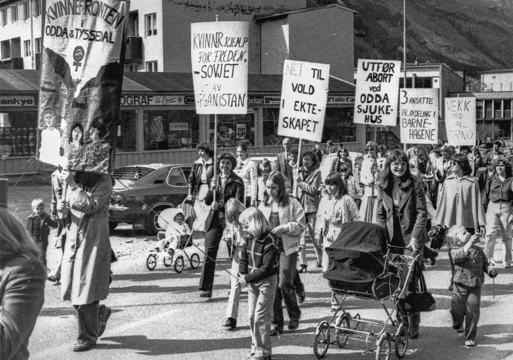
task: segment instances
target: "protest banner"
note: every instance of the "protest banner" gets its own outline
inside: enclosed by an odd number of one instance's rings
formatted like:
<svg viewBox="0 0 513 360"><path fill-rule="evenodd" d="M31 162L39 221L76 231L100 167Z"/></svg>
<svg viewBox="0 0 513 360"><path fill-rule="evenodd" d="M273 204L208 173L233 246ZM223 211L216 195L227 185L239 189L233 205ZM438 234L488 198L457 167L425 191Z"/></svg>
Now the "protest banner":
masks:
<svg viewBox="0 0 513 360"><path fill-rule="evenodd" d="M354 123L362 124L388 126L396 126L398 101L399 81L401 73L401 61L373 60L367 60L359 59L356 77L356 91L355 102Z"/></svg>
<svg viewBox="0 0 513 360"><path fill-rule="evenodd" d="M196 109L197 114L247 114L248 97L247 93L248 75L248 51L249 43L247 22L234 21L191 23L191 56Z"/></svg>
<svg viewBox="0 0 513 360"><path fill-rule="evenodd" d="M58 166L67 165L70 170L77 170L107 174L112 172L114 160L113 145L118 120L124 63L125 30L127 2L118 0L82 1L46 0L43 12L43 41L40 91L38 133L38 159L43 162Z"/></svg>
<svg viewBox="0 0 513 360"><path fill-rule="evenodd" d="M467 145L472 146L476 145L476 98L470 97L459 97L455 98L445 98L445 117L447 136L449 143L456 146Z"/></svg>
<svg viewBox="0 0 513 360"><path fill-rule="evenodd" d="M325 64L285 60L284 65L280 109L277 134L281 136L293 137L317 142L321 142L324 124L329 83L329 65Z"/></svg>
<svg viewBox="0 0 513 360"><path fill-rule="evenodd" d="M401 89L399 98L400 104L400 130L401 142L405 144L434 144L438 142L438 89Z"/></svg>

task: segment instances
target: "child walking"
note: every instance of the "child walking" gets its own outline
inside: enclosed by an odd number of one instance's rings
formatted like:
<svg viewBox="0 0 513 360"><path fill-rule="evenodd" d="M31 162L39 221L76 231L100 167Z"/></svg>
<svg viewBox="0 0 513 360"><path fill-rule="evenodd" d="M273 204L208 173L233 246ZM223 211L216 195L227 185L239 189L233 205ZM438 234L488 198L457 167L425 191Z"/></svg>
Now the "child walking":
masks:
<svg viewBox="0 0 513 360"><path fill-rule="evenodd" d="M465 345L470 347L475 346L475 340L480 313L481 288L484 283L484 273L486 272L491 278L495 278L498 273L497 269L492 266L482 249L474 244L479 241L479 236L470 234L465 227L459 225L455 225L448 230L448 239L451 253L454 264L452 297L451 304L451 313L453 321L453 327L460 336L465 336Z"/></svg>
<svg viewBox="0 0 513 360"><path fill-rule="evenodd" d="M242 226L245 243L241 252L238 284L242 287L248 285L248 310L252 341L250 359L257 360L271 360L272 348L270 333L273 314L273 306L277 283L277 276L279 268L279 251L276 245L277 240L271 232L270 225L261 211L255 208L250 208L243 211L238 219Z"/></svg>
<svg viewBox="0 0 513 360"><path fill-rule="evenodd" d="M48 244L48 237L50 232L50 228L57 228L58 224L48 213L44 212L45 204L42 198L37 198L32 201L31 205L33 211L28 218L27 224L27 228L40 250L39 259L46 268L47 266L47 261L46 256Z"/></svg>

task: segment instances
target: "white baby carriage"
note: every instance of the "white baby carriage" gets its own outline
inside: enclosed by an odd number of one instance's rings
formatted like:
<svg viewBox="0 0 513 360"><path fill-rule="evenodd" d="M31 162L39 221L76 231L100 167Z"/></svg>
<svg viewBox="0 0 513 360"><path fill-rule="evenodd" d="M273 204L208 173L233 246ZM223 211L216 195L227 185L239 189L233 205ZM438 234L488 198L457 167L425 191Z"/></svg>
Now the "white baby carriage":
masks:
<svg viewBox="0 0 513 360"><path fill-rule="evenodd" d="M314 339L314 355L319 359L325 355L330 345L336 345L340 348L358 349L376 352L376 359L388 359L391 351L391 343L394 343L396 356L401 359L406 353L409 340L408 323L397 319L406 319L398 300L405 298L414 267L419 255L415 252L410 255L396 254L412 250L403 248L393 248L388 245L386 230L380 226L364 222L350 222L343 225L339 237L326 249L330 261L328 270L322 275L328 280L331 289L340 299L338 308L329 321L322 321L316 328ZM378 301L386 312L385 320L364 319L358 314L352 315L343 308L347 296ZM392 304L388 309L387 302Z"/></svg>
<svg viewBox="0 0 513 360"><path fill-rule="evenodd" d="M192 269L197 269L201 262L198 248L193 243L192 234L177 234L176 245L171 247L169 242L163 241L166 237L166 231L160 231L157 235L157 240L162 243L166 243L166 245L158 248L159 252L153 250L148 253L146 260L146 267L151 271L155 269L158 262L161 258L163 263L167 268L174 265L174 269L177 273L181 273L185 266L185 261L188 261ZM180 207L179 209L171 208L161 212L159 219L159 224L163 229L167 229L168 226L171 226L176 215L181 213L183 216L184 212ZM187 217L185 221L187 222Z"/></svg>

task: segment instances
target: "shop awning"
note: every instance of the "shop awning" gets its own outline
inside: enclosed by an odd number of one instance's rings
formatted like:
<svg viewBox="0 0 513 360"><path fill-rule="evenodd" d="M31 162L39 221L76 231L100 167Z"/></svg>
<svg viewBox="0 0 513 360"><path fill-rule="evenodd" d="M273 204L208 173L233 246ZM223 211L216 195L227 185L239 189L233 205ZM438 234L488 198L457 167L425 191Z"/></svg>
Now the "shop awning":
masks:
<svg viewBox="0 0 513 360"><path fill-rule="evenodd" d="M158 72L154 73L138 72L126 72L123 83L123 93L167 93L176 94L193 95L193 82L191 73L172 73ZM35 92L39 91L40 70L22 70L0 69L0 93L7 94L30 92ZM250 74L248 82L249 93L271 93L278 94L281 92L282 80L282 75L262 74ZM329 94L354 94L356 86L346 82L331 78L329 82Z"/></svg>

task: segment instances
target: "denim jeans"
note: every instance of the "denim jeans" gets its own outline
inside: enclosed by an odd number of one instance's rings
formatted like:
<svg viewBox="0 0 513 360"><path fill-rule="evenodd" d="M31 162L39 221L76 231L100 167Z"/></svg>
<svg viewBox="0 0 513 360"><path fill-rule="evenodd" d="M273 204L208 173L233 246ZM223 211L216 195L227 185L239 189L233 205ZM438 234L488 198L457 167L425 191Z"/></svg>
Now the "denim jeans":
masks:
<svg viewBox="0 0 513 360"><path fill-rule="evenodd" d="M290 320L299 320L301 316L301 311L298 304L296 294L295 287L293 284L293 280L296 274L297 254L294 253L288 256L281 252L280 257L279 271L278 278L278 285L276 289L276 294L274 302L274 314L273 323L277 325L282 330L284 326L284 318L282 304L283 301L286 306Z"/></svg>
<svg viewBox="0 0 513 360"><path fill-rule="evenodd" d="M231 276L230 279L230 293L226 313L226 318L232 318L236 320L238 316L238 312L240 296L241 292L241 287L237 285L237 280ZM239 271L240 251L241 250L235 249L233 256L231 272L233 276L237 275Z"/></svg>
<svg viewBox="0 0 513 360"><path fill-rule="evenodd" d="M254 357L266 357L272 355L272 349L270 333L272 316L272 312L277 283L277 275L274 275L258 282L248 284L248 311L250 327L252 339L251 352L254 352Z"/></svg>
<svg viewBox="0 0 513 360"><path fill-rule="evenodd" d="M315 232L316 212L314 213L307 213L305 214L307 225L307 229L306 228L301 237L306 238L306 234L306 231L308 231L310 240L312 242L314 250L316 257L316 261L320 264L322 260L322 256L323 251L322 246L317 245L316 241L314 240L315 236ZM305 244L300 252L299 262L301 265L306 264L307 266L306 251L306 239L305 239L304 244Z"/></svg>
<svg viewBox="0 0 513 360"><path fill-rule="evenodd" d="M41 263L45 266L45 270L47 266L47 252L48 242L44 243L46 242L37 241L36 243L40 251L39 255L39 259Z"/></svg>
<svg viewBox="0 0 513 360"><path fill-rule="evenodd" d="M510 225L508 220L511 213L511 204L508 202L499 202L495 203L490 201L486 213L486 225L485 248L484 246L485 254L490 261L494 259L494 251L496 239L496 236L500 234L503 244L503 265L510 265L512 258L511 250L512 232L512 226Z"/></svg>
<svg viewBox="0 0 513 360"><path fill-rule="evenodd" d="M220 224L216 223L211 225L210 229L206 232L205 239L205 258L200 280L200 284L199 289L205 291L209 290L212 291L215 273L216 260L220 242L222 236L223 230ZM217 221L215 218L211 221Z"/></svg>
<svg viewBox="0 0 513 360"><path fill-rule="evenodd" d="M77 342L79 343L96 344L98 336L99 303L99 301L92 302L94 303L83 305L73 305L76 310L78 323L78 335Z"/></svg>
<svg viewBox="0 0 513 360"><path fill-rule="evenodd" d="M481 287L469 287L458 283L454 283L451 304L451 308L450 312L452 316L454 329L459 329L465 322L465 340L475 340L477 330L477 326L480 316Z"/></svg>

